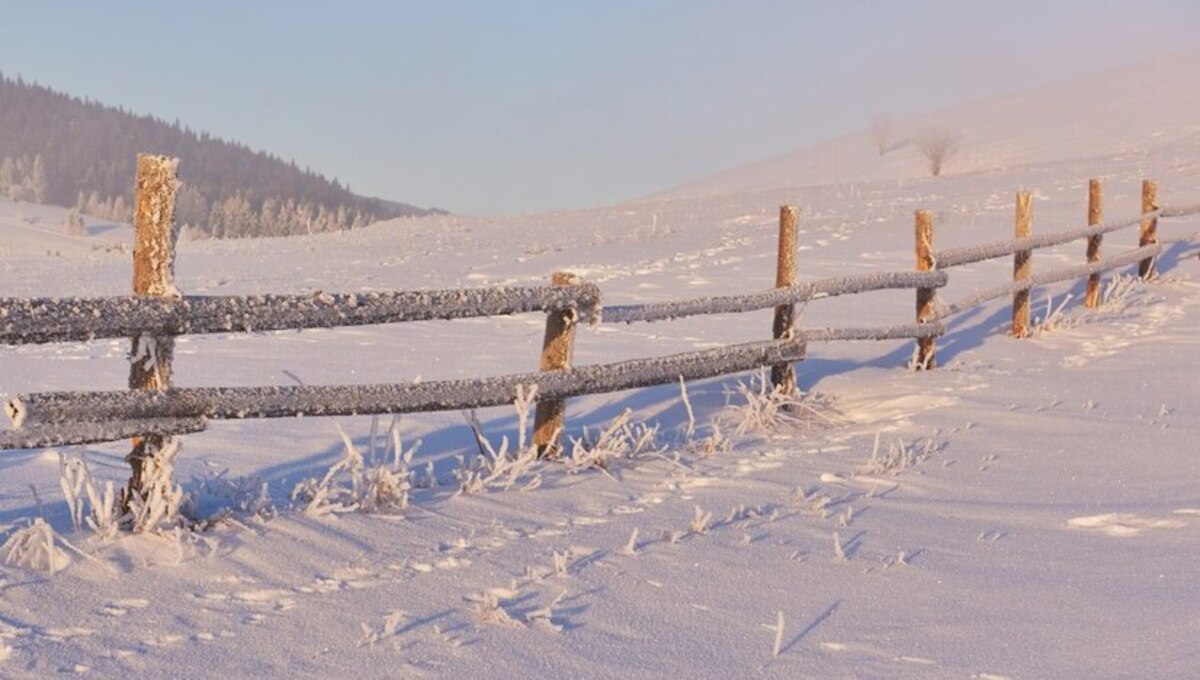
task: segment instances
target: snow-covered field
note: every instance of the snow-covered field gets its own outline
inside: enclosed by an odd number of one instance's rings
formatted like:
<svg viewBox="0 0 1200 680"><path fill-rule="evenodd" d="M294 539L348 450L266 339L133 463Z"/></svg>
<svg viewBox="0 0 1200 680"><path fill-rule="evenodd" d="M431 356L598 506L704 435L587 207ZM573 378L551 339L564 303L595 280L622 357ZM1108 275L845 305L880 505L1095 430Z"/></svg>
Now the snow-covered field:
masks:
<svg viewBox="0 0 1200 680"><path fill-rule="evenodd" d="M222 422L185 439L175 472L205 514L242 506L207 530L103 539L73 526L60 482L60 455L85 457L95 479L124 481L125 444L0 455L0 526L8 537L40 515L74 547L57 573L0 564L0 676L41 677L60 672L113 677L482 677L1197 677L1200 616L1200 265L1195 248L1176 246L1162 258L1158 282L1116 286L1103 310L1084 312L1080 282L1034 291L1035 317L1053 317L1032 340L1006 338L1009 307L1002 300L954 317L939 344L939 370L906 371L911 342L814 344L796 371L807 396L801 422L737 433L747 416L737 376L688 384L697 432L687 437L688 412L676 386L575 399L567 407L571 436L598 432L629 408L631 424L657 429L654 445L595 469L553 463L519 470L512 482L458 495L457 457L474 458L478 445L460 413L405 416L395 429L406 448L418 441L409 508L401 512L308 514L291 491L343 459L342 429L369 458L371 418ZM1149 105L1136 93L1145 72L1114 73L935 114L965 130L962 156L934 180L911 147L878 158L866 134L837 140L837 183L825 150L803 152L640 201L594 210L500 218L441 217L390 222L347 234L251 241L182 243L177 262L178 287L190 294L385 290L540 283L564 269L600 284L609 305L762 290L773 285L778 205L801 205L800 279L912 268L913 209L935 210L940 248L1009 238L1016 189L1033 191L1035 234L1082 225L1089 177L1105 179L1107 217L1136 215L1142 177L1158 179L1163 205L1200 202L1200 70L1193 54L1157 64L1152 81L1172 84L1172 98ZM538 315L307 332L179 338L175 384L188 386L364 383L494 375L536 369L545 318ZM83 240L65 237L65 210L0 201L0 296L114 295L130 289L129 229L95 223ZM770 337L769 312L579 329L577 364L652 356ZM127 377L126 341L0 348L0 397L58 389L121 389ZM800 310L801 326L861 326L911 322L913 293L894 291L815 301ZM1012 263L1004 259L954 269L939 297L948 303L1007 279ZM482 431L494 444L519 438L514 408L481 410ZM1033 269L1083 262L1084 243L1035 253ZM1195 218L1162 221L1163 238L1190 235L1200 228ZM1136 228L1105 237L1108 253L1136 245ZM383 455L390 419L383 419L375 447Z"/></svg>

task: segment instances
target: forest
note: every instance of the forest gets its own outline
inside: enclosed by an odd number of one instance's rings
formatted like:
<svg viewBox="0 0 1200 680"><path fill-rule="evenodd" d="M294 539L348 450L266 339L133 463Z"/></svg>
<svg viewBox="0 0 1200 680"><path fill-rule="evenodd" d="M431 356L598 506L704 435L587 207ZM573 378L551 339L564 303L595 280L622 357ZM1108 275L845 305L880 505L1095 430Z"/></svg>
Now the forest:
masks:
<svg viewBox="0 0 1200 680"><path fill-rule="evenodd" d="M136 155L143 152L181 157L181 186L177 199L177 221L185 236L228 238L293 235L357 228L382 219L443 212L355 194L337 180L272 155L183 126L59 92L0 74L0 194L10 199L72 207L79 213L121 222L131 221Z"/></svg>

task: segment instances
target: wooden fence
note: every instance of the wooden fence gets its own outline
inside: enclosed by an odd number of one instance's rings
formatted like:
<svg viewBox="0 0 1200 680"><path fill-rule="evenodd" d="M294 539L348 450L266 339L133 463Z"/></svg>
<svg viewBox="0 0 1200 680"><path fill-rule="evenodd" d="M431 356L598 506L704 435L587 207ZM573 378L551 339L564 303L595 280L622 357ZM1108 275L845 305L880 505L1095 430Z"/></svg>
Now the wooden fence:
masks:
<svg viewBox="0 0 1200 680"><path fill-rule="evenodd" d="M133 296L104 298L0 299L0 344L47 343L133 337L130 390L108 392L59 392L18 395L5 406L14 428L0 433L0 449L31 448L134 439L130 492L140 491L141 464L165 446L167 437L203 430L210 419L399 413L462 409L510 404L536 385L538 400L533 441L546 456L558 452L565 423L565 398L730 374L770 365L781 389L794 390L791 364L804 358L808 341L935 337L944 330L937 322L881 328L795 329L793 305L817 298L887 289L934 288L946 285L947 274L935 271L870 274L796 284L795 261L796 208L782 208L777 287L761 293L602 309L599 288L565 272L555 273L550 286L330 295L184 296L175 288L173 209L176 160L153 156L138 157ZM539 372L472 379L416 383L250 388L185 388L171 385L171 349L175 335L304 329L505 315L541 311L548 316ZM669 356L576 367L570 361L578 323L630 323L776 308L773 339Z"/></svg>
<svg viewBox="0 0 1200 680"><path fill-rule="evenodd" d="M1158 203L1156 182L1144 179L1142 186L1141 213L1136 217L1110 223L1103 222L1103 193L1101 180L1089 180L1087 226L1037 236L1033 235L1031 194L1023 191L1017 193L1015 202L1014 239L933 252L933 216L926 211L917 211L917 235L918 269L922 268L923 257L929 261L923 268L944 271L955 267L1013 255L1013 281L972 294L935 311L930 290L925 300L918 291L918 321L942 321L994 299L1012 295L1012 317L1011 334L1019 339L1030 335L1030 292L1034 287L1087 277L1084 305L1089 308L1099 307L1101 273L1137 263L1139 276L1143 281L1156 277L1156 260L1170 245L1200 243L1200 232L1172 239L1159 239L1158 234L1158 219L1200 214L1200 205L1161 208ZM1031 256L1035 250L1068 244L1086 238L1084 264L1034 273ZM1104 235L1140 224L1138 247L1103 258L1101 250ZM932 368L935 362L933 338L922 341L916 361L919 367Z"/></svg>
<svg viewBox="0 0 1200 680"><path fill-rule="evenodd" d="M1018 194L1015 240L935 252L933 214L916 212L916 271L874 273L798 283L795 268L797 208L781 208L776 287L762 292L650 304L603 307L600 288L566 272L554 273L550 286L342 294L183 297L175 287L173 209L176 161L156 156L138 157L133 296L101 298L0 299L0 344L48 343L131 337L133 345L129 390L98 392L56 392L16 395L5 407L14 429L0 433L0 449L20 449L134 439L130 492L140 491L141 463L164 447L171 436L204 430L210 419L265 418L311 415L358 415L453 410L510 404L536 385L538 401L533 441L546 456L559 452L567 398L736 373L769 365L777 389L795 390L793 363L804 359L808 342L916 338L916 368L934 368L936 338L945 332L943 319L997 297L1014 294L1014 334L1024 336L1028 329L1028 292L1033 286L1087 276L1139 261L1143 278L1154 276L1154 260L1166 244L1157 240L1157 218L1198 213L1200 208L1159 209L1152 183L1148 182L1141 216L1123 223L1105 224L1100 221L1099 184L1094 181L1088 228L1032 237L1029 195ZM539 371L491 377L416 383L245 388L190 388L171 385L171 349L175 335L309 329L544 312L547 320ZM774 308L773 339L666 356L576 367L571 360L578 324L652 322L699 315L735 313ZM796 329L795 303L886 289L916 289L916 323L885 327ZM1014 254L1014 281L938 309L935 292L947 284L949 267ZM1033 275L1029 270L1031 251L1087 237L1087 264ZM1141 222L1142 234L1139 248L1105 260L1100 257L1100 236Z"/></svg>

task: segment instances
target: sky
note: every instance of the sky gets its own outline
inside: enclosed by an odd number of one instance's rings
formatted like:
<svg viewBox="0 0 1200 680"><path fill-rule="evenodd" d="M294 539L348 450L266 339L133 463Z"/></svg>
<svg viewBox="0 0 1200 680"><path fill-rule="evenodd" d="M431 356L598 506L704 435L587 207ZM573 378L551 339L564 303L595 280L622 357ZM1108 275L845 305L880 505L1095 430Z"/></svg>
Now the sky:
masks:
<svg viewBox="0 0 1200 680"><path fill-rule="evenodd" d="M82 3L57 0L0 1L0 71L76 95L165 119L265 150L343 181L358 193L472 214L510 214L605 205L644 196L750 162L770 158L865 128L876 111L900 118L963 101L1005 93L1172 52L1200 48L1200 4L1192 0L1007 0L823 0L441 0L239 1Z"/></svg>

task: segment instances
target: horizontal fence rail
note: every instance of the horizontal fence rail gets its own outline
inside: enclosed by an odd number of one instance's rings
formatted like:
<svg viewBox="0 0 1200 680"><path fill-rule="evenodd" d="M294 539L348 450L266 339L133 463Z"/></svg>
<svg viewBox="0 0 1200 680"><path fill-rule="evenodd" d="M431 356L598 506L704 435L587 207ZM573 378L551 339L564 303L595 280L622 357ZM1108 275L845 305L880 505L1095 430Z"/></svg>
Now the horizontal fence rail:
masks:
<svg viewBox="0 0 1200 680"><path fill-rule="evenodd" d="M946 331L945 325L937 322L908 324L882 327L836 328L816 329L802 329L797 332L798 336L808 342L861 341L877 341L897 339L919 339L942 336Z"/></svg>
<svg viewBox="0 0 1200 680"><path fill-rule="evenodd" d="M945 250L936 254L936 268L943 269L974 263L1011 255L1021 251L1026 251L1061 245L1085 238L1104 234L1138 225L1145 219L1152 219L1161 215L1161 211L1156 211L1118 222L1077 228L1065 231L979 245Z"/></svg>
<svg viewBox="0 0 1200 680"><path fill-rule="evenodd" d="M559 370L485 378L414 383L343 386L291 386L252 388L168 388L164 390L131 390L100 392L54 392L23 395L10 400L5 409L17 431L26 427L66 423L173 418L237 419L312 416L340 416L456 410L513 404L520 390L536 386L538 399L556 399L649 386L736 373L781 362L800 361L805 355L805 341L796 339L749 343L652 359L638 359Z"/></svg>
<svg viewBox="0 0 1200 680"><path fill-rule="evenodd" d="M129 439L147 434L168 435L188 434L203 431L208 426L204 418L167 418L166 419L116 420L101 422L72 422L27 426L17 430L0 432L0 450L43 448L50 447L101 443Z"/></svg>
<svg viewBox="0 0 1200 680"><path fill-rule="evenodd" d="M1170 218L1195 215L1200 213L1200 203L1192 204L1177 206L1168 206L1161 209L1161 217L1166 218Z"/></svg>
<svg viewBox="0 0 1200 680"><path fill-rule="evenodd" d="M606 307L601 320L605 323L628 323L661 321L700 315L748 312L829 297L886 289L934 288L944 286L949 279L944 272L890 272L874 273L827 279L771 289L767 291L740 295L719 296L650 304Z"/></svg>
<svg viewBox="0 0 1200 680"><path fill-rule="evenodd" d="M1012 255L1020 252L1067 244L1084 238L1101 235L1135 226L1157 217L1166 218L1187 216L1200 214L1200 204L1186 206L1168 207L1153 211L1122 221L1078 228L1064 231L978 245L949 249L935 253L935 267L940 270Z"/></svg>
<svg viewBox="0 0 1200 680"><path fill-rule="evenodd" d="M1045 272L1036 273L1025 279L1005 284L974 294L946 307L933 316L937 320L942 320L994 299L1002 298L1015 292L1029 290L1036 287L1064 281L1079 279L1089 275L1103 272L1137 263L1144 259L1156 257L1165 251L1166 247L1173 244L1194 242L1200 234L1188 238L1165 241L1158 244L1135 249L1088 264L1060 268Z"/></svg>
<svg viewBox="0 0 1200 680"><path fill-rule="evenodd" d="M0 299L0 343L13 345L130 337L141 333L157 336L308 329L505 315L574 307L585 320L595 320L600 313L600 291L596 285L586 284L566 287L545 286L341 294L319 293L302 295L188 296L177 298L140 297Z"/></svg>

